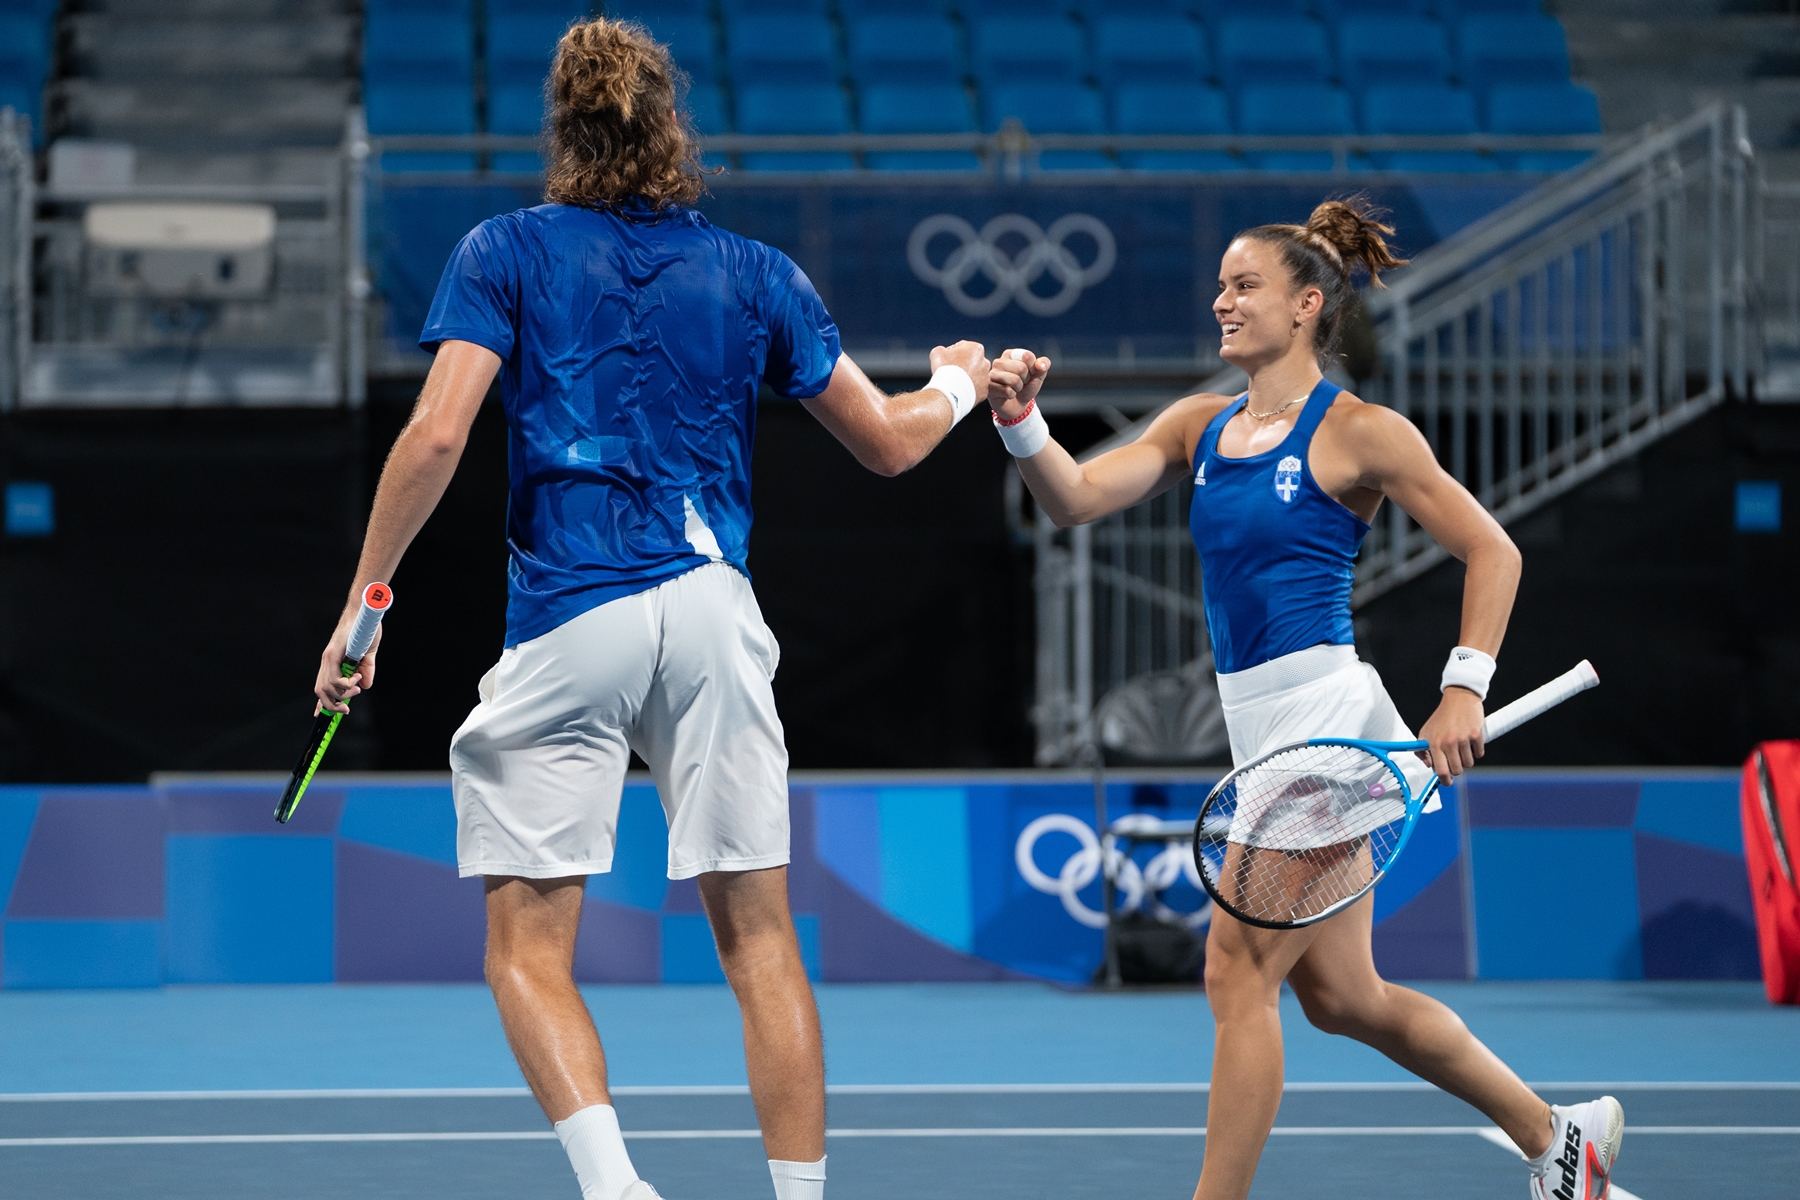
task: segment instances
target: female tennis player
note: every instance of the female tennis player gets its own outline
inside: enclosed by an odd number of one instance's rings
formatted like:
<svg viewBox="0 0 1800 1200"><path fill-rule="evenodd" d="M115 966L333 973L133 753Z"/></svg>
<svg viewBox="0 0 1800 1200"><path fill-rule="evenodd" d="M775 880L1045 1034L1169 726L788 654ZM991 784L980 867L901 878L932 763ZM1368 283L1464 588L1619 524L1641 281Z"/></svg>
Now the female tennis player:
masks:
<svg viewBox="0 0 1800 1200"><path fill-rule="evenodd" d="M799 400L867 467L891 476L920 461L979 400L989 369L981 346L966 342L932 352L933 377L922 391L886 396L841 352L836 328L806 276L781 252L715 228L691 208L702 190L694 137L676 107L680 78L666 50L635 24L597 20L574 25L561 40L552 70L546 205L486 220L451 255L420 341L437 359L381 478L349 606L323 656L316 694L332 709L374 681L373 651L348 680L337 672L362 586L392 577L404 551L442 496L488 388L498 375L509 433L509 598L505 649L450 747L461 875L486 877L489 979L517 1062L565 1146L586 1200L645 1200L657 1193L633 1169L610 1098L601 1043L571 975L586 876L611 869L623 778L633 750L650 765L669 823L668 877L696 878L724 969L743 1011L748 1074L777 1200L821 1200L824 1187L824 1086L820 1027L788 906L789 820L785 745L770 686L779 655L746 576L752 434L759 387Z"/></svg>
<svg viewBox="0 0 1800 1200"><path fill-rule="evenodd" d="M1357 550L1384 498L1401 507L1466 566L1460 642L1443 673L1441 703L1419 735L1430 744L1430 766L1415 764L1423 782L1433 768L1446 784L1482 755L1483 702L1514 599L1521 556L1499 525L1438 463L1420 432L1394 411L1365 403L1323 379L1352 290L1351 267L1364 269L1378 286L1380 270L1401 265L1384 240L1394 232L1360 201L1327 201L1302 226L1266 225L1240 233L1223 256L1214 311L1221 327L1221 356L1250 376L1244 396L1194 395L1174 402L1131 444L1079 464L1052 437L1034 402L1051 364L1027 351L1010 351L995 363L988 390L997 426L1038 503L1059 526L1089 522L1151 498L1191 473L1195 485L1190 524L1201 559L1205 608L1234 762L1239 766L1277 747L1315 737L1412 740L1375 671L1355 655L1349 605ZM1602 1200L1622 1136L1623 1112L1611 1097L1567 1108L1549 1106L1528 1088L1439 1001L1380 979L1371 956L1372 894L1331 919L1293 931L1255 928L1215 909L1207 944L1206 989L1217 1027L1204 1162L1195 1200L1245 1198L1281 1098L1283 1067L1278 998L1286 979L1315 1027L1358 1039L1488 1115L1528 1156L1534 1200Z"/></svg>

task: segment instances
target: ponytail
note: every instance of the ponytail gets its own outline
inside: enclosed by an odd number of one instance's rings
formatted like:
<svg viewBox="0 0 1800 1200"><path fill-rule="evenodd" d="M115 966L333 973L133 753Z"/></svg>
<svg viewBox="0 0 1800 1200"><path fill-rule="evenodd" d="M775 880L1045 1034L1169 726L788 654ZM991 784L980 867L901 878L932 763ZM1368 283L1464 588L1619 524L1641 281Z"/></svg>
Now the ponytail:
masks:
<svg viewBox="0 0 1800 1200"><path fill-rule="evenodd" d="M1237 236L1278 246L1295 289L1318 287L1325 298L1312 335L1321 370L1327 368L1335 355L1345 313L1355 296L1351 272L1359 269L1368 273L1372 286L1381 287L1380 271L1404 265L1407 260L1394 256L1386 241L1396 230L1382 220L1386 213L1374 207L1364 196L1326 201L1315 208L1305 225L1265 225L1242 232Z"/></svg>

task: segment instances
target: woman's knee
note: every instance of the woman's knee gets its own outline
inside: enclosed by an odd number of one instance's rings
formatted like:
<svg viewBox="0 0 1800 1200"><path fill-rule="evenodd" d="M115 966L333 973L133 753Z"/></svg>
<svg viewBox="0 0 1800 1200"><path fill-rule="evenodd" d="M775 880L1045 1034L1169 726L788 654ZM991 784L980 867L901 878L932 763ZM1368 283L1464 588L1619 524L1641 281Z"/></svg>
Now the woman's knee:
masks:
<svg viewBox="0 0 1800 1200"><path fill-rule="evenodd" d="M1330 1034L1359 1038L1378 1025L1386 984L1377 979L1370 987L1349 988L1313 985L1294 980L1294 989L1306 1018L1315 1028Z"/></svg>

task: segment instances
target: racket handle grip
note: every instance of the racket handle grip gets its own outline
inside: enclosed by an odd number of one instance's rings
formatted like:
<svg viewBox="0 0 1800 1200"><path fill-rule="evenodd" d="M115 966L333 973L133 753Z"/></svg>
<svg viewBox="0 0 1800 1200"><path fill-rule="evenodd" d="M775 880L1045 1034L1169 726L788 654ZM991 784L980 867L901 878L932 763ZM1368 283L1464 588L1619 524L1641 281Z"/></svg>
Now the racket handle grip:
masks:
<svg viewBox="0 0 1800 1200"><path fill-rule="evenodd" d="M1584 659L1577 666L1490 714L1484 723L1484 741L1490 742L1581 692L1597 685L1599 681L1597 673L1589 661Z"/></svg>
<svg viewBox="0 0 1800 1200"><path fill-rule="evenodd" d="M345 654L345 664L351 666L359 662L368 652L381 621L392 604L393 593L386 583L372 582L364 589L358 614L350 633Z"/></svg>

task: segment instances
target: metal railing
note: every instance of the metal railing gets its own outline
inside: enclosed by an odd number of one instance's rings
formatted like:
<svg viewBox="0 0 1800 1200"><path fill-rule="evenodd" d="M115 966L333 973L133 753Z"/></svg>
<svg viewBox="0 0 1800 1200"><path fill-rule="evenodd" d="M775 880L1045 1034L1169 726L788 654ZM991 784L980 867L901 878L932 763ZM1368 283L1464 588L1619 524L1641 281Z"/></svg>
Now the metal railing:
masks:
<svg viewBox="0 0 1800 1200"><path fill-rule="evenodd" d="M1646 131L1579 171L1557 178L1430 250L1366 300L1377 331L1380 367L1359 393L1406 415L1424 434L1443 465L1504 522L1515 521L1728 397L1748 395L1768 377L1763 353L1792 352L1800 386L1800 189L1760 188L1743 110L1715 104L1666 129ZM1192 666L1206 650L1197 559L1186 526L1190 484L1154 501L1083 527L1060 532L1036 512L1038 647L1035 722L1040 765L1078 762L1094 740L1094 707L1108 690L1147 673ZM1442 562L1447 554L1397 506L1388 504L1364 544L1353 603L1366 602ZM1776 262L1787 289L1780 314L1755 304L1765 262ZM1083 454L1089 457L1139 435L1154 413ZM1198 390L1228 392L1241 389L1243 374L1226 370Z"/></svg>
<svg viewBox="0 0 1800 1200"><path fill-rule="evenodd" d="M1038 172L1043 152L1086 151L1113 154L1140 152L1207 152L1232 156L1238 168L1255 161L1250 156L1268 153L1331 155L1328 173L1361 175L1380 172L1371 156L1390 153L1457 152L1490 156L1565 151L1597 152L1607 144L1604 135L1282 135L1066 134L1032 133L1015 119L991 133L927 134L712 134L700 139L709 162L733 164L745 153L828 153L858 156L874 153L959 152L977 154L985 171L1013 181ZM482 134L449 136L390 136L375 140L376 152L459 152L483 156L532 152L542 148L538 137ZM793 171L771 173L791 181ZM739 178L755 179L766 173L750 172ZM1479 170L1488 175L1492 162Z"/></svg>
<svg viewBox="0 0 1800 1200"><path fill-rule="evenodd" d="M33 206L33 162L28 118L8 107L0 109L0 412L18 407L31 334L31 288L30 235Z"/></svg>
<svg viewBox="0 0 1800 1200"><path fill-rule="evenodd" d="M369 286L362 231L366 142L359 112L352 111L342 146L318 184L141 184L33 187L30 155L25 155L22 182L6 184L24 216L16 234L7 240L22 277L14 286L23 299L11 367L12 390L0 390L0 404L22 407L268 405L360 405L366 392L365 307ZM134 295L94 286L94 258L82 224L89 205L102 202L214 202L267 204L275 213L270 284L261 295Z"/></svg>

